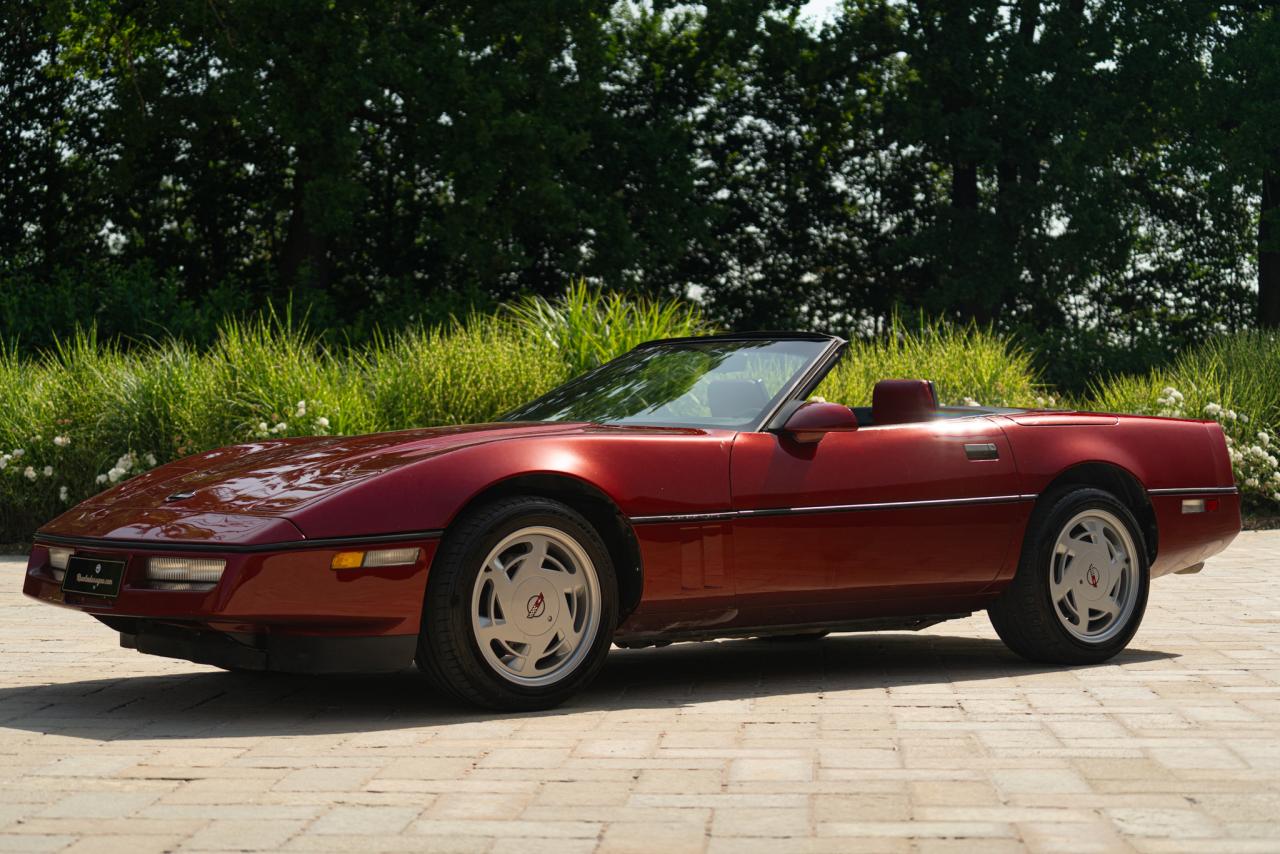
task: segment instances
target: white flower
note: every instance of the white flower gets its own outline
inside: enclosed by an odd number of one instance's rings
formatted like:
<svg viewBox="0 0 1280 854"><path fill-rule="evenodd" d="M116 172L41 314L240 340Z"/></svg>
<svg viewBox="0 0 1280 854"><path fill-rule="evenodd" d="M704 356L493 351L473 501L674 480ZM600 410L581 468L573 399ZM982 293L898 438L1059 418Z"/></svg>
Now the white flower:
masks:
<svg viewBox="0 0 1280 854"><path fill-rule="evenodd" d="M266 421L261 421L258 426L258 432L265 434L269 431L269 426Z"/></svg>
<svg viewBox="0 0 1280 854"><path fill-rule="evenodd" d="M43 475L46 477L51 477L53 474L53 467L50 465L46 465L43 469Z"/></svg>
<svg viewBox="0 0 1280 854"><path fill-rule="evenodd" d="M24 449L19 448L12 451L12 458L16 458L15 459L23 457L25 453Z"/></svg>
<svg viewBox="0 0 1280 854"><path fill-rule="evenodd" d="M23 474L27 479L33 481L37 478L37 474L35 470L32 466L27 466L24 471Z"/></svg>
<svg viewBox="0 0 1280 854"><path fill-rule="evenodd" d="M967 396L963 398L962 405L969 407L976 407L981 405L973 398Z"/></svg>
<svg viewBox="0 0 1280 854"><path fill-rule="evenodd" d="M299 400L296 406L296 417L301 418L305 416L307 409L305 400Z"/></svg>
<svg viewBox="0 0 1280 854"><path fill-rule="evenodd" d="M1243 423L1247 423L1251 420L1247 414L1241 413L1239 417Z"/></svg>
<svg viewBox="0 0 1280 854"><path fill-rule="evenodd" d="M1279 501L1280 501L1280 491L1276 491L1272 496L1274 500Z"/></svg>
<svg viewBox="0 0 1280 854"><path fill-rule="evenodd" d="M1258 488L1260 484L1257 478L1252 478L1252 477L1245 480L1245 485L1247 488L1254 489Z"/></svg>
<svg viewBox="0 0 1280 854"><path fill-rule="evenodd" d="M8 466L9 459L7 455L0 457L0 470L4 469Z"/></svg>
<svg viewBox="0 0 1280 854"><path fill-rule="evenodd" d="M1222 407L1218 404L1214 403L1210 403L1205 406L1205 413L1214 418L1222 412Z"/></svg>
<svg viewBox="0 0 1280 854"><path fill-rule="evenodd" d="M272 428L272 432L278 433L283 432L287 429L287 422L279 422Z"/></svg>
<svg viewBox="0 0 1280 854"><path fill-rule="evenodd" d="M145 457L146 462L149 467L155 467L157 463L157 457L152 453L147 453Z"/></svg>
<svg viewBox="0 0 1280 854"><path fill-rule="evenodd" d="M60 487L59 493L59 497L61 501L65 503L69 500L68 487L64 485Z"/></svg>
<svg viewBox="0 0 1280 854"><path fill-rule="evenodd" d="M1229 409L1225 411L1224 416L1227 420L1231 420L1232 421L1237 420L1238 416L1234 410Z"/></svg>
<svg viewBox="0 0 1280 854"><path fill-rule="evenodd" d="M134 457L131 451L121 456L115 463L115 468L120 470L122 473L127 472L131 469L134 463Z"/></svg>
<svg viewBox="0 0 1280 854"><path fill-rule="evenodd" d="M118 467L113 467L108 471L107 476L108 480L113 483L118 482L125 473L125 470Z"/></svg>
<svg viewBox="0 0 1280 854"><path fill-rule="evenodd" d="M64 435L62 436L54 436L53 441L54 445L58 447L65 447L69 445L71 441L70 437Z"/></svg>
<svg viewBox="0 0 1280 854"><path fill-rule="evenodd" d="M329 419L322 416L318 418L317 417L316 422L317 426L323 429L327 429L330 425Z"/></svg>
<svg viewBox="0 0 1280 854"><path fill-rule="evenodd" d="M103 484L107 482L108 478L107 474L98 474L95 480L97 484Z"/></svg>

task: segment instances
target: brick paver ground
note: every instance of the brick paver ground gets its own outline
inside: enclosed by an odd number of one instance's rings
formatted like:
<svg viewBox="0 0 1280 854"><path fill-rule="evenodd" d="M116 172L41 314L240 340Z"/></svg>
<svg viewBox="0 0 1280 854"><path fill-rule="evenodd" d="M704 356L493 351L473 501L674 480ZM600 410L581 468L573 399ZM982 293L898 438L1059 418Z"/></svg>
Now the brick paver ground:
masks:
<svg viewBox="0 0 1280 854"><path fill-rule="evenodd" d="M120 650L112 633L85 616L24 601L19 561L0 560L0 850L126 851L283 849L301 851L727 852L1004 850L1278 851L1280 838L1280 532L1248 533L1201 574L1157 580L1145 623L1128 652L1103 667L1056 669L1023 664L1004 650L982 615L913 634L840 635L812 645L736 641L614 653L597 685L565 709L530 715L481 714L449 705L428 692L417 675L331 679L236 675Z"/></svg>

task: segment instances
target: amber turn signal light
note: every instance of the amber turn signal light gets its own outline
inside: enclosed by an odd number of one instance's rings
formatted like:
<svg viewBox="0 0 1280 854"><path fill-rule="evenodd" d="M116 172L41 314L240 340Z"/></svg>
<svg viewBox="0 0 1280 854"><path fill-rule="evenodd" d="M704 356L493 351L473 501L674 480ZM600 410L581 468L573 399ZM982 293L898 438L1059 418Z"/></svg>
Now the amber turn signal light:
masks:
<svg viewBox="0 0 1280 854"><path fill-rule="evenodd" d="M417 547L404 548L375 550L366 552L339 552L334 555L330 566L334 570L388 567L416 564L421 550Z"/></svg>
<svg viewBox="0 0 1280 854"><path fill-rule="evenodd" d="M334 555L331 564L331 568L335 570L346 569L352 569L361 567L364 556L364 552L340 552Z"/></svg>

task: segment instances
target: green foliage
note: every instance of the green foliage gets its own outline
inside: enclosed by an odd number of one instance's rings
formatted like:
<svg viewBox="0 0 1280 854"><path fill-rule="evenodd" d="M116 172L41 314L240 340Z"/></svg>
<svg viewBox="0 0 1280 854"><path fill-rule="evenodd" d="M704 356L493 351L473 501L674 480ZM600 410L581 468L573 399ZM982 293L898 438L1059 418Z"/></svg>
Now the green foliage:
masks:
<svg viewBox="0 0 1280 854"><path fill-rule="evenodd" d="M362 433L439 424L484 422L536 397L579 371L573 359L609 359L641 340L687 334L703 328L695 311L666 303L622 304L578 285L561 300L516 314L478 315L440 327L403 330L358 347L329 349L304 325L274 314L222 324L215 345L202 350L172 339L126 349L82 330L37 359L0 346L0 542L21 540L44 521L105 486L163 462L214 447L268 437ZM1151 375L1114 377L1072 404L1082 408L1219 419L1232 439L1237 476L1253 509L1270 509L1280 488L1280 467L1275 461L1280 423L1280 335L1256 333L1216 339ZM1055 405L1039 383L1030 352L990 329L938 322L909 325L896 318L882 337L853 341L848 354L818 389L819 396L851 405L869 404L873 384L882 378L919 377L935 380L944 404Z"/></svg>
<svg viewBox="0 0 1280 854"><path fill-rule="evenodd" d="M380 339L360 356L360 364L377 423L384 429L421 425L488 422L519 404L537 397L568 378L573 371L553 345L503 318L472 316L467 322L441 328L408 330L388 339Z"/></svg>
<svg viewBox="0 0 1280 854"><path fill-rule="evenodd" d="M60 334L65 338L71 331L92 326L129 341L174 337L204 343L216 337L218 316L237 313L249 307L247 296L226 288L209 295L204 305L198 307L184 296L184 290L175 273L158 273L150 262L142 261L128 266L102 265L76 269L59 269L50 279L28 272L0 273L0 329L11 343L28 348L51 348Z"/></svg>
<svg viewBox="0 0 1280 854"><path fill-rule="evenodd" d="M1245 414L1258 423L1280 426L1280 334L1263 332L1252 332L1210 339L1201 346L1183 354L1169 366L1144 375L1118 376L1096 384L1091 390L1093 405L1119 412L1158 412L1161 406L1158 402L1165 388L1173 387L1183 395L1182 408L1196 418L1211 404Z"/></svg>
<svg viewBox="0 0 1280 854"><path fill-rule="evenodd" d="M883 328L896 310L991 326L1055 356L1038 365L1048 380L1078 390L1106 369L1146 370L1213 333L1247 328L1280 321L1280 151L1275 144L1280 52L1274 6L1055 0L1022 3L849 0L819 27L800 15L795 0L695 4L477 3L374 0L79 2L32 0L5 11L0 61L0 339L41 347L94 320L104 338L177 337L209 345L222 318L293 302L327 345L493 307L527 293L554 299L567 279L610 284L629 294L682 295L697 285L708 320L723 328Z"/></svg>
<svg viewBox="0 0 1280 854"><path fill-rule="evenodd" d="M1037 377L1030 354L1009 340L989 330L972 325L962 327L943 322L923 323L912 329L895 316L885 335L874 339L852 341L848 352L818 388L817 394L827 399L853 406L870 405L873 387L878 380L890 378L927 378L935 383L941 402L945 405L981 404L991 406L1031 406L1043 399L1043 393L1037 390Z"/></svg>
<svg viewBox="0 0 1280 854"><path fill-rule="evenodd" d="M1088 405L1098 410L1219 420L1230 440L1238 483L1250 506L1273 512L1280 497L1280 397L1280 334L1254 332L1212 339L1197 348L1181 355L1172 365L1141 375L1120 375L1094 385Z"/></svg>
<svg viewBox="0 0 1280 854"><path fill-rule="evenodd" d="M703 328L693 307L662 301L625 302L578 286L553 304L561 313L543 316L535 329L528 318L472 315L464 321L433 328L408 328L357 347L332 349L289 315L261 314L249 320L224 320L211 347L200 349L176 339L140 343L128 349L82 329L35 360L10 347L0 347L0 542L19 540L72 503L155 464L227 444L285 436L365 433L430 425L484 422L536 397L578 372L571 360L587 355L607 361L641 340L687 334Z"/></svg>
<svg viewBox="0 0 1280 854"><path fill-rule="evenodd" d="M682 300L629 299L618 293L606 293L579 280L557 299L549 300L539 296L528 297L510 306L507 311L530 336L545 341L558 352L576 374L598 366L646 341L662 338L707 334L711 328L696 305Z"/></svg>

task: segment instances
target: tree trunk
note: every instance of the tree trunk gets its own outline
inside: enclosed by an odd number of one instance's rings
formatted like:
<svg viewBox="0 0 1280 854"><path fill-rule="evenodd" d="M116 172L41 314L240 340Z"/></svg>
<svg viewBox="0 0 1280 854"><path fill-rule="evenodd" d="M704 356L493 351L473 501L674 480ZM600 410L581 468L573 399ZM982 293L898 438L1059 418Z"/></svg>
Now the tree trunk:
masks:
<svg viewBox="0 0 1280 854"><path fill-rule="evenodd" d="M953 208L966 211L975 211L978 206L978 173L977 164L972 161L959 160L953 164L952 175L951 201Z"/></svg>
<svg viewBox="0 0 1280 854"><path fill-rule="evenodd" d="M1260 328L1280 328L1280 173L1273 170L1268 170L1263 173L1260 218L1258 233L1258 311L1257 318Z"/></svg>
<svg viewBox="0 0 1280 854"><path fill-rule="evenodd" d="M979 272L984 255L979 223L979 171L977 162L957 158L952 164L952 173L950 201L953 211L949 244L950 257L946 261L949 271L943 277L953 279L961 289L955 306L964 320L971 320L981 325L989 324L993 318L992 304L996 301L985 291L991 287L992 280Z"/></svg>
<svg viewBox="0 0 1280 854"><path fill-rule="evenodd" d="M325 238L316 230L306 212L307 193L311 177L307 159L300 158L294 177L291 198L291 211L285 242L280 257L280 276L283 283L289 288L308 288L325 289L329 276L327 248Z"/></svg>

